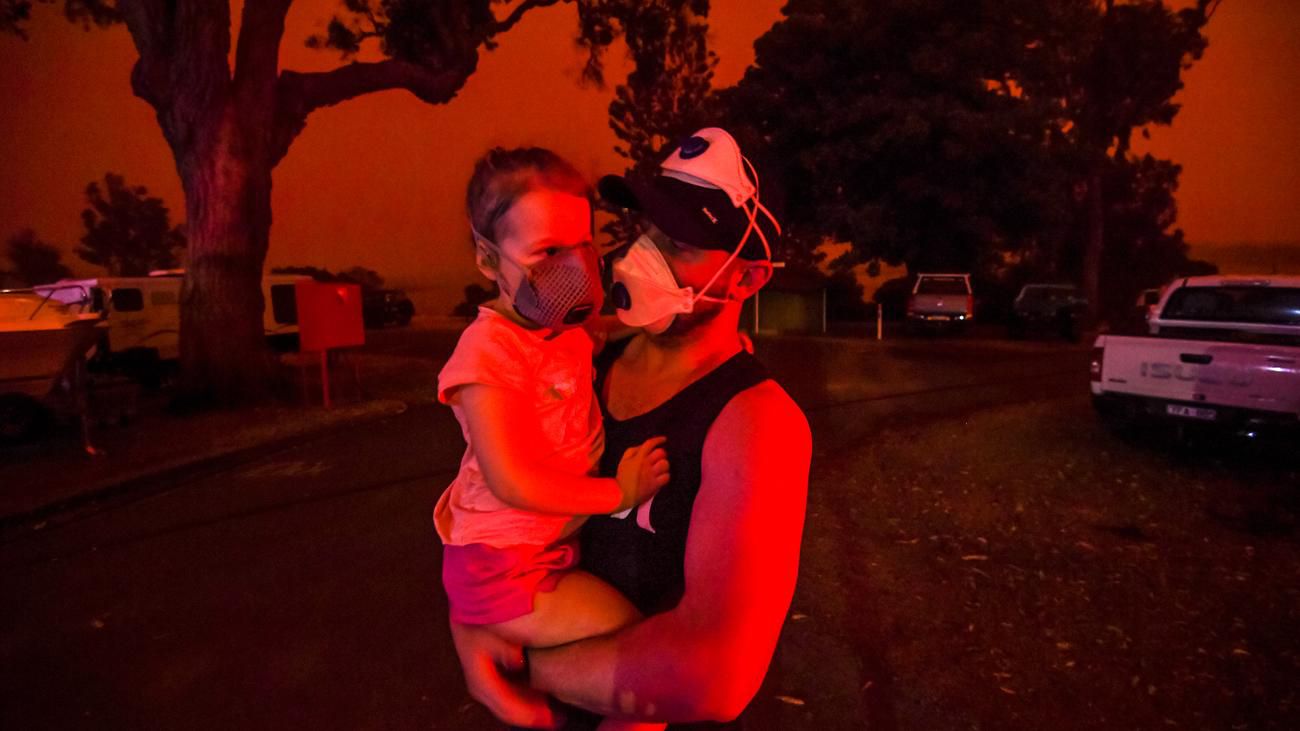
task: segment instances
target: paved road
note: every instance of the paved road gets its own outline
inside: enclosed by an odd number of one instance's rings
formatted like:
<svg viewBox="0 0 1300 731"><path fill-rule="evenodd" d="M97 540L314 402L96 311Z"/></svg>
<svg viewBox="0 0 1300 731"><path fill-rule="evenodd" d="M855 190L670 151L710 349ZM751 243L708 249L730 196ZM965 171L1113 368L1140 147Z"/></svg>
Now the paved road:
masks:
<svg viewBox="0 0 1300 731"><path fill-rule="evenodd" d="M141 484L133 496L1 536L0 563L6 598L0 611L0 684L4 689L0 728L491 728L491 723L465 695L445 630L445 603L438 583L440 550L427 518L436 495L453 475L464 444L448 410L426 404L360 428L321 436L252 461L217 463L179 484ZM759 340L759 353L810 414L819 453L860 447L893 422L957 414L998 403L1043 399L1083 389L1087 352L1054 346L935 340L888 344L792 338ZM393 332L376 339L376 350L435 357L450 344L441 334Z"/></svg>

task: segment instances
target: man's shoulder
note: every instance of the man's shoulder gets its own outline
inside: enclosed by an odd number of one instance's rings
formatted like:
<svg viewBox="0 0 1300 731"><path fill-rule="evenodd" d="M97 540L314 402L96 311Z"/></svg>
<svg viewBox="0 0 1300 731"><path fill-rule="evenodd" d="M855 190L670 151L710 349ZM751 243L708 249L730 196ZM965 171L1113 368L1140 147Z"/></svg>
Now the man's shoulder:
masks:
<svg viewBox="0 0 1300 731"><path fill-rule="evenodd" d="M751 449L753 444L774 441L792 441L793 445L811 440L811 431L805 413L779 383L771 379L766 379L736 394L721 411L710 430L709 439L740 449Z"/></svg>

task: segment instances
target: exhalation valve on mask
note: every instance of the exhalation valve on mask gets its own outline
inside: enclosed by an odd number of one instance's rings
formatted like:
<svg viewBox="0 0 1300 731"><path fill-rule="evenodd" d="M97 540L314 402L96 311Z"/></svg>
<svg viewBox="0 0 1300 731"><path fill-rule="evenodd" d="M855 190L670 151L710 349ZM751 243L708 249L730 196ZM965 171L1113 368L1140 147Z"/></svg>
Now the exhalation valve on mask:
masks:
<svg viewBox="0 0 1300 731"><path fill-rule="evenodd" d="M660 334L669 327L677 315L692 313L697 297L692 289L679 287L667 262L658 248L648 236L642 235L613 266L614 283L609 296L617 308L617 318L626 325L642 328L653 334Z"/></svg>

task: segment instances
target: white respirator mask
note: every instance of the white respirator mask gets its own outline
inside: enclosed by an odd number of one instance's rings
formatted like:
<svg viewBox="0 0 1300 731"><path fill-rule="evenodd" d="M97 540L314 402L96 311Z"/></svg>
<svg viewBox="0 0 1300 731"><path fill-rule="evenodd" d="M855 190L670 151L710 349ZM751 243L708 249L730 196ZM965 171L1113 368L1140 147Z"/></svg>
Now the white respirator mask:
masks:
<svg viewBox="0 0 1300 731"><path fill-rule="evenodd" d="M682 144L662 165L662 176L698 187L723 191L732 207L742 210L749 221L745 231L729 257L697 293L692 287L681 287L659 247L648 235L641 235L612 266L613 283L609 297L617 309L617 318L626 325L642 328L653 334L662 333L670 327L677 315L691 314L699 301L725 302L729 299L707 295L708 291L743 251L751 236L756 234L762 242L765 259L771 261L771 247L758 219L760 213L770 221L778 235L781 231L779 222L759 200L757 173L730 136L724 131L715 128L702 130Z"/></svg>

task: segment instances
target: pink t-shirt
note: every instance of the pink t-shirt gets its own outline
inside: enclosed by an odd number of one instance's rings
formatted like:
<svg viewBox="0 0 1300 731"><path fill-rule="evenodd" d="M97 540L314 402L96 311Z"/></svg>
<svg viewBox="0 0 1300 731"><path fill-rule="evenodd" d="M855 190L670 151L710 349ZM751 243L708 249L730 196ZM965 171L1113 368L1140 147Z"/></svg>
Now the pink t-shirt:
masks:
<svg viewBox="0 0 1300 731"><path fill-rule="evenodd" d="M582 328L571 329L547 340L542 332L525 329L494 310L480 306L478 316L461 335L455 350L438 376L438 399L446 404L455 388L475 383L507 389L517 394L520 411L534 414L548 443L546 452L552 467L576 475L595 474L604 444L602 417L593 387L593 342ZM432 517L442 542L455 545L481 543L496 547L551 544L573 530L574 517L536 513L511 507L498 499L490 490L481 471L463 410L458 404L451 404L467 444L456 478L440 497Z"/></svg>

